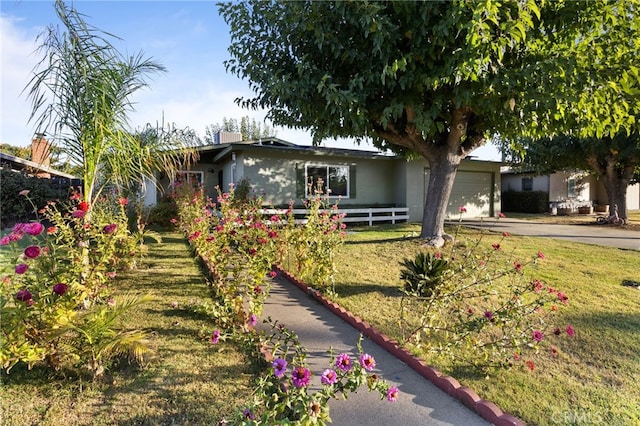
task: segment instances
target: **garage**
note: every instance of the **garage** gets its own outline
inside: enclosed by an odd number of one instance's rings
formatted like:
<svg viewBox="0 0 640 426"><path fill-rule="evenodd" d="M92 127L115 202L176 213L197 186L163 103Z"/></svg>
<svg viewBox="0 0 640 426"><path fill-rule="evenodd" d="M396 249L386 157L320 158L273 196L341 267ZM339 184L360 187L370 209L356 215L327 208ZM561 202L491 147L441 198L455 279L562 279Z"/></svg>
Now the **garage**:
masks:
<svg viewBox="0 0 640 426"><path fill-rule="evenodd" d="M459 170L456 175L447 210L448 217L455 218L460 216L459 207L464 206L467 210L463 217L490 217L496 214L493 208L495 195L494 188L493 173L484 171L467 171ZM429 174L428 167L425 171L425 188L428 188Z"/></svg>

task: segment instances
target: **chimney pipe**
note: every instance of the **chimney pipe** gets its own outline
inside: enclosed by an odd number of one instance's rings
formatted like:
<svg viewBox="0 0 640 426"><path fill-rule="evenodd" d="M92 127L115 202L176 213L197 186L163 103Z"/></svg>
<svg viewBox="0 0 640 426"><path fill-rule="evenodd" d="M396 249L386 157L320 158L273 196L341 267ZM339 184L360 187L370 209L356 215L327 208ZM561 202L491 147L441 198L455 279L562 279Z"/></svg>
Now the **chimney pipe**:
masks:
<svg viewBox="0 0 640 426"><path fill-rule="evenodd" d="M31 152L32 161L42 166L49 167L50 163L51 145L44 136L44 134L38 133L34 135L31 146L32 154Z"/></svg>

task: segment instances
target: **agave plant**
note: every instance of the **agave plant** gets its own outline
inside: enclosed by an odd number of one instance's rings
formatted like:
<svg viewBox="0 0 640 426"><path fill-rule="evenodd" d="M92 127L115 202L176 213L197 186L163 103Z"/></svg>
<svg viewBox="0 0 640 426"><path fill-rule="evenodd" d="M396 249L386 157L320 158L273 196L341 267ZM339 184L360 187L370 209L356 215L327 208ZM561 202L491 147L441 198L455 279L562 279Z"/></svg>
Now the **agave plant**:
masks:
<svg viewBox="0 0 640 426"><path fill-rule="evenodd" d="M404 290L407 295L421 297L429 297L433 295L437 288L442 282L449 265L448 261L426 252L421 252L416 255L415 259L404 258L400 264L405 268L401 270L401 279L405 281Z"/></svg>

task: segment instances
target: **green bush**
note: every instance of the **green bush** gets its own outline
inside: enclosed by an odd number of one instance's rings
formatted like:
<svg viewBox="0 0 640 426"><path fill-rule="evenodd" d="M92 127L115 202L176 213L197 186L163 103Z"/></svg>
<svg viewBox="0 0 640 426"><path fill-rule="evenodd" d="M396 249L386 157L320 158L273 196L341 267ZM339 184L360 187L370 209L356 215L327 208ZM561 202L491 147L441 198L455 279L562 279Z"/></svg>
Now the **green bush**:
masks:
<svg viewBox="0 0 640 426"><path fill-rule="evenodd" d="M509 212L532 213L544 213L548 211L549 205L549 196L548 192L542 191L528 191L524 192L514 191L502 192L502 211Z"/></svg>
<svg viewBox="0 0 640 426"><path fill-rule="evenodd" d="M405 281L404 288L406 294L421 297L430 297L442 281L449 265L447 261L435 255L425 252L421 252L416 255L415 259L404 258L401 264L404 268L401 272L401 279Z"/></svg>
<svg viewBox="0 0 640 426"><path fill-rule="evenodd" d="M67 179L58 179L54 178L50 179L31 177L6 169L0 169L0 204L1 208L0 215L2 219L2 228L7 227L12 225L17 222L25 222L29 219L34 218L34 206L38 209L44 208L49 200L59 200L68 198L71 182ZM29 190L29 198L19 195L20 191Z"/></svg>

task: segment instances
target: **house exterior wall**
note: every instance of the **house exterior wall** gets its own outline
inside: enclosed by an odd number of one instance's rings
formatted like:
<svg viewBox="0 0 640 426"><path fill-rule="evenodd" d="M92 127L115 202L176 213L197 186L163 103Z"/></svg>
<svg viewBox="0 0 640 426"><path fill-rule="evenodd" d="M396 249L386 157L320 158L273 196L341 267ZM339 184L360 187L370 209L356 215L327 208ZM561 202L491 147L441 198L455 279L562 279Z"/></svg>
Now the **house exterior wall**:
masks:
<svg viewBox="0 0 640 426"><path fill-rule="evenodd" d="M422 221L425 201L427 184L426 173L428 173L429 166L426 160L420 159L407 162L405 168L405 179L407 183L406 196L406 204L409 209L410 221L414 221L418 222ZM501 188L500 169L500 163L474 160L463 160L458 169L458 173L473 172L490 174L490 189L488 194L481 194L482 201L487 203L487 208L490 214L495 214L500 211L500 192ZM463 202L468 208L468 212L461 217L475 217L477 209L471 205L478 201L467 200ZM455 200L451 200L447 210L450 216L460 217L459 206L456 201L456 205L451 204Z"/></svg>
<svg viewBox="0 0 640 426"><path fill-rule="evenodd" d="M252 151L248 150L238 157L238 163L243 163L238 168L238 179L247 178L256 192L264 195L264 203L271 205L287 205L292 199L298 205L303 203L297 189L299 185L297 169L303 169L307 165L327 165L355 167L355 177L350 175L354 170L351 168L349 179L355 179L355 197L351 192L349 198L333 198L340 206L359 205L365 205L370 206L395 204L398 199L395 195L394 168L394 160L383 158L370 159L335 155L330 156L308 155L283 151L272 151L266 150Z"/></svg>
<svg viewBox="0 0 640 426"><path fill-rule="evenodd" d="M593 179L593 177L583 172L556 172L549 176L550 181L549 188L549 199L552 203L554 201L573 200L579 200L588 201L592 199L591 186ZM575 181L575 190L573 194L569 194L569 182L571 178Z"/></svg>
<svg viewBox="0 0 640 426"><path fill-rule="evenodd" d="M503 191L514 191L519 192L524 191L522 182L524 177L528 177L532 178L532 187L531 191L536 191L549 192L549 176L545 175L539 176L534 176L516 173L506 173L501 175L501 186Z"/></svg>

